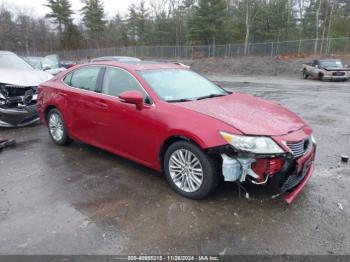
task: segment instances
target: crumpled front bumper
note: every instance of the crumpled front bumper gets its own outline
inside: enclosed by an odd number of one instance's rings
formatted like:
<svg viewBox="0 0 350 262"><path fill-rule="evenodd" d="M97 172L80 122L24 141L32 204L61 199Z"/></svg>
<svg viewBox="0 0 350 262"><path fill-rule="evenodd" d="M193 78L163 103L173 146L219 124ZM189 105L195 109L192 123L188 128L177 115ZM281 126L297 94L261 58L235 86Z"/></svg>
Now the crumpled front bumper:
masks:
<svg viewBox="0 0 350 262"><path fill-rule="evenodd" d="M3 127L20 127L30 125L38 122L39 118L38 114L37 107L36 105L30 105L32 106L28 106L21 108L10 108L12 109L4 108L0 108L0 126Z"/></svg>
<svg viewBox="0 0 350 262"><path fill-rule="evenodd" d="M290 175L289 177L294 176L298 179L297 183L293 188L289 190L289 188L287 191L283 190L283 186L287 183L288 183L288 177L282 186L282 191L285 191L282 193L285 193L284 200L289 204L293 202L295 198L299 195L301 191L309 180L313 172L314 168L314 162L316 151L316 143L315 145L314 143L312 148L308 153L296 160L296 163L295 174Z"/></svg>
<svg viewBox="0 0 350 262"><path fill-rule="evenodd" d="M312 142L310 148L300 157L296 158L290 153L280 154L282 155L273 157L283 160L283 165L280 171L265 177L266 181L254 184L266 185L268 189L273 195L277 194L283 196L285 201L289 204L298 196L309 180L314 169L314 161L316 153L316 143ZM235 164L231 164L230 174L237 174L230 176L224 174L224 162L222 162L223 168L222 174L225 180L233 182L241 179L242 170L243 166L241 162L237 169ZM229 155L235 154L232 147L228 145L212 148L207 153L218 154L225 154ZM250 155L250 159L268 159L270 156L256 155ZM248 158L239 157L234 155L231 159L238 160L246 159ZM242 180L246 182L246 179Z"/></svg>

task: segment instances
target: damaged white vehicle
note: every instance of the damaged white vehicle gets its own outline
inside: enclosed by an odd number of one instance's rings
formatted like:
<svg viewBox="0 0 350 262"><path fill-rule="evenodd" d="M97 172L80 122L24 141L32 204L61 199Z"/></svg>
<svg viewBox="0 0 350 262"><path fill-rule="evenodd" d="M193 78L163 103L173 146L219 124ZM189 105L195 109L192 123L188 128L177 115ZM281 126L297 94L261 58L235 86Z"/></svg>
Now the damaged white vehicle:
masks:
<svg viewBox="0 0 350 262"><path fill-rule="evenodd" d="M29 64L12 52L4 51L0 51L0 127L18 127L32 124L38 121L38 117L36 101L37 97L36 92L39 84L52 78L52 75L45 72L33 69Z"/></svg>

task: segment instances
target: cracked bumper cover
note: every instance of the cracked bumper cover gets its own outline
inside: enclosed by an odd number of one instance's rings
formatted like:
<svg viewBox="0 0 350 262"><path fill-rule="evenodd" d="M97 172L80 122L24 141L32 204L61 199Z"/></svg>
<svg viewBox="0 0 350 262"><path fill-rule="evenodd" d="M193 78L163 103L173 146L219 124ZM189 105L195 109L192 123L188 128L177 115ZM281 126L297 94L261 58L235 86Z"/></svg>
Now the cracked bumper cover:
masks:
<svg viewBox="0 0 350 262"><path fill-rule="evenodd" d="M310 179L314 169L314 162L316 151L316 146L314 143L312 148L308 153L296 160L296 175L300 178L297 184L291 189L286 191L286 196L285 194L284 199L288 204L292 203L295 198L299 195L301 191L309 180Z"/></svg>
<svg viewBox="0 0 350 262"><path fill-rule="evenodd" d="M270 178L270 182L276 186L277 192L284 195L284 199L288 204L292 203L295 198L299 195L301 191L309 180L311 176L314 169L314 160L316 152L316 144L312 144L312 147L302 156L298 158L294 158L291 154L281 154L280 158L284 160L284 163L280 172L276 173ZM208 153L219 154L232 154L233 150L231 146L226 145L220 147L209 149ZM250 154L249 157L257 159L259 158L270 157L267 155L258 155Z"/></svg>

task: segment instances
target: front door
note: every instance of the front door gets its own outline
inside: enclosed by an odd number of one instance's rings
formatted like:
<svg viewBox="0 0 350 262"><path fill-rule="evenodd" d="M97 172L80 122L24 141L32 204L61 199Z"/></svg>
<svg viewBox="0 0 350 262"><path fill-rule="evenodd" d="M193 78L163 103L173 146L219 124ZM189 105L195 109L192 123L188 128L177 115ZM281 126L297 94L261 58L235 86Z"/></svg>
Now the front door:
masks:
<svg viewBox="0 0 350 262"><path fill-rule="evenodd" d="M111 151L122 155L147 165L154 159L150 152L156 152L155 148L155 138L157 134L156 108L140 84L131 73L123 69L112 67L107 67L105 71L101 89L101 93L98 100L101 105L108 109L97 111L96 117L99 122L97 134L96 138L103 147ZM145 99L144 108L141 110L136 109L135 105L122 102L118 97L124 91L138 91L144 95Z"/></svg>

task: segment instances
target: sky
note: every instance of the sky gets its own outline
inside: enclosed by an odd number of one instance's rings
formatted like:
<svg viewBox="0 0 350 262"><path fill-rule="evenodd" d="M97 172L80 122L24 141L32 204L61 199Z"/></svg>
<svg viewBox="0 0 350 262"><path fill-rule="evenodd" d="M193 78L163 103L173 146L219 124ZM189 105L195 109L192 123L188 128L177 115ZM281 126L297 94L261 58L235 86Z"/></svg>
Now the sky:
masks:
<svg viewBox="0 0 350 262"><path fill-rule="evenodd" d="M0 0L0 4L6 4L4 5L11 8L11 9L24 11L37 16L45 16L49 12L49 8L43 6L48 2L45 0ZM137 3L137 0L102 0L103 4L104 2L105 11L108 17L112 17L119 11L122 15L126 14L129 5L135 2ZM83 5L80 0L70 0L74 12L79 13L79 11ZM79 19L79 17L75 17L75 19Z"/></svg>

